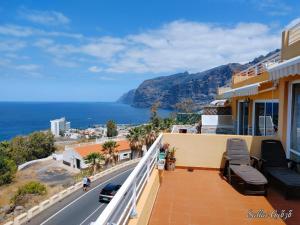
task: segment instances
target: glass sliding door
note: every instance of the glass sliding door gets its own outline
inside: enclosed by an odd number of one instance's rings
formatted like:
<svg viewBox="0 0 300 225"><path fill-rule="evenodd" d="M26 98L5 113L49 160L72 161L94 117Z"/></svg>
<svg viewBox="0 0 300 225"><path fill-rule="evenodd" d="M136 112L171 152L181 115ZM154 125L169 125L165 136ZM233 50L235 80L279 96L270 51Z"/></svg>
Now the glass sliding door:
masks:
<svg viewBox="0 0 300 225"><path fill-rule="evenodd" d="M300 84L296 83L298 84L293 84L292 89L292 101L291 118L290 143L290 147L293 153L297 154L295 155L300 155Z"/></svg>
<svg viewBox="0 0 300 225"><path fill-rule="evenodd" d="M248 135L248 122L249 108L249 104L246 102L239 102L238 115L238 134L241 135Z"/></svg>
<svg viewBox="0 0 300 225"><path fill-rule="evenodd" d="M265 116L265 103L255 103L255 124L254 128L255 132L255 136L264 136L264 132Z"/></svg>
<svg viewBox="0 0 300 225"><path fill-rule="evenodd" d="M257 136L273 136L277 133L278 127L278 102L266 101L265 102L261 101L263 102L255 102L254 109L254 135Z"/></svg>

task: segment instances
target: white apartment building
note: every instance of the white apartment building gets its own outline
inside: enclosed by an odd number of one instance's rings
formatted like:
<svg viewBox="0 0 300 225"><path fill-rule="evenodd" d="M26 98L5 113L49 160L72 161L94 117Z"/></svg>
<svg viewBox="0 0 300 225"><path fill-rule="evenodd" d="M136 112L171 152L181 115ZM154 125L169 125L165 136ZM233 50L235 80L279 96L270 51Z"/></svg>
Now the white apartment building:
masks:
<svg viewBox="0 0 300 225"><path fill-rule="evenodd" d="M50 121L51 127L51 132L55 137L59 137L60 136L64 133L71 128L71 123L67 121L66 120L64 117L63 118L52 120Z"/></svg>

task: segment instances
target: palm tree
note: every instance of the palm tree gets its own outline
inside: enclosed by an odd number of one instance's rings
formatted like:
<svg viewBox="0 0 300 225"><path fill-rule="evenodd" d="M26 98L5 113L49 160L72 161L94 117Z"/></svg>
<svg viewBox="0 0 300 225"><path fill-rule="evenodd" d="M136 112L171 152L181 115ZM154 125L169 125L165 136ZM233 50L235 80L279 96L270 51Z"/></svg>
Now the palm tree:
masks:
<svg viewBox="0 0 300 225"><path fill-rule="evenodd" d="M132 159L143 156L142 155L142 149L145 141L144 138L144 131L142 127L135 127L129 130L129 134L127 135L127 139L128 139L130 143L130 147L132 152L131 157Z"/></svg>
<svg viewBox="0 0 300 225"><path fill-rule="evenodd" d="M148 124L143 127L145 134L144 133L145 137L144 136L145 140L145 144L147 148L147 150L149 149L156 139L157 137L157 132L156 132L151 124Z"/></svg>
<svg viewBox="0 0 300 225"><path fill-rule="evenodd" d="M118 160L118 156L117 147L119 146L116 141L111 140L109 141L105 141L107 142L103 143L102 147L105 153L105 163L106 165L111 164L115 164Z"/></svg>
<svg viewBox="0 0 300 225"><path fill-rule="evenodd" d="M88 154L85 158L85 162L91 164L91 165L93 168L93 174L95 174L97 169L98 164L99 166L100 161L104 159L104 156L102 154L95 152Z"/></svg>

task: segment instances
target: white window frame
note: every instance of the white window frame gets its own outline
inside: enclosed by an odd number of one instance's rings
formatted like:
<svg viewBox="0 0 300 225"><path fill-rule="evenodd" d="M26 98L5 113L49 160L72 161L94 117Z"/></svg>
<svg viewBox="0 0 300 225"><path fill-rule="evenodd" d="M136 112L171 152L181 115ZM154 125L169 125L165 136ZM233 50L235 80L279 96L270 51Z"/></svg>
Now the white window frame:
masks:
<svg viewBox="0 0 300 225"><path fill-rule="evenodd" d="M244 100L238 100L237 109L237 134L239 135L243 135L241 134L240 133L240 122L239 124L240 118L240 103L247 102ZM248 134L246 135L249 135L249 122L248 120L247 132ZM249 109L249 102L248 104L248 111ZM248 118L249 116L249 110L248 112Z"/></svg>
<svg viewBox="0 0 300 225"><path fill-rule="evenodd" d="M291 152L298 156L300 156L300 153L293 150L292 150L290 145L291 137L290 133L291 129L292 115L292 97L293 85L295 84L299 84L300 82L300 80L294 80L296 81L289 82L288 89L289 87L288 94L288 115L286 139L287 140L286 147L287 158L290 158L290 154Z"/></svg>
<svg viewBox="0 0 300 225"><path fill-rule="evenodd" d="M255 109L256 108L255 105L257 103L278 103L279 105L279 99L262 99L258 100L254 100L253 102L252 111L252 136L255 136L255 129L256 131L255 122L255 112L256 114Z"/></svg>

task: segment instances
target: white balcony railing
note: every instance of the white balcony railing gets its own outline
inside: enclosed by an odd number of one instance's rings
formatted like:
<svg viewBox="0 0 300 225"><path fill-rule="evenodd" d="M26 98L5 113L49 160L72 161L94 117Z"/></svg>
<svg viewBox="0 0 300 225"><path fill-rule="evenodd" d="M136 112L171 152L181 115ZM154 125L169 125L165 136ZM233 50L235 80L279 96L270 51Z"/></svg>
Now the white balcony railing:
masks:
<svg viewBox="0 0 300 225"><path fill-rule="evenodd" d="M130 216L134 216L137 212L136 211L136 207L137 201L142 192L142 191L148 180L150 175L156 164L158 157L158 153L161 146L162 134L159 135L159 136L150 148L142 158L138 164L126 180L117 193L101 214L98 218L92 225L123 225L127 223Z"/></svg>
<svg viewBox="0 0 300 225"><path fill-rule="evenodd" d="M300 23L297 24L291 28L289 30L289 43L287 44L291 45L296 42L300 41Z"/></svg>
<svg viewBox="0 0 300 225"><path fill-rule="evenodd" d="M256 76L266 71L266 67L272 64L276 63L280 61L280 52L278 52L270 56L256 64L234 75L235 76Z"/></svg>

